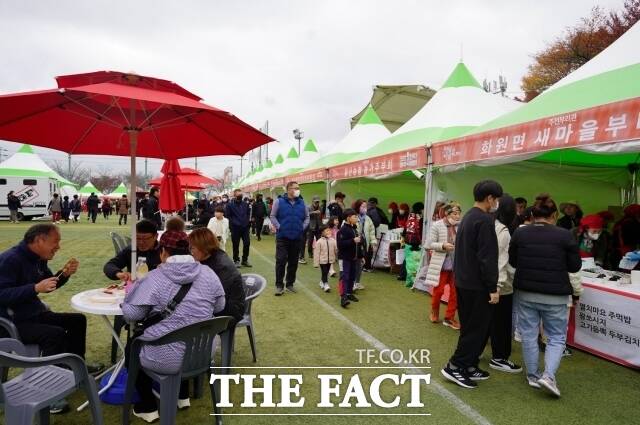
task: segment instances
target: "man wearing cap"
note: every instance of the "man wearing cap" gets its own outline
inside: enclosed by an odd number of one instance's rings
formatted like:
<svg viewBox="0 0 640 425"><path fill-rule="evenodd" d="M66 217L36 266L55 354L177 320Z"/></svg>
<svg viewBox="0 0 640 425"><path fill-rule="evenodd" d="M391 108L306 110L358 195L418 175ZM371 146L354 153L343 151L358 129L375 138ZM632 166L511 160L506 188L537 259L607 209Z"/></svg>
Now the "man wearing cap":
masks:
<svg viewBox="0 0 640 425"><path fill-rule="evenodd" d="M186 293L170 315L144 330L143 337L155 338L198 321L207 319L221 312L225 306L225 293L219 278L208 266L203 266L190 255L188 236L182 231L166 231L159 240L161 264L133 286L131 290L125 297L122 307L123 317L127 322L139 322L148 317L152 312L163 311L176 297L181 288L186 287ZM140 353L140 362L143 367L161 374L175 374L181 370L185 348L180 342L165 345L144 347ZM136 382L136 388L140 396L140 401L134 405L134 415L150 423L159 418L157 401L152 392L152 379L140 369ZM180 388L178 407L185 408L190 405L188 380L183 382Z"/></svg>
<svg viewBox="0 0 640 425"><path fill-rule="evenodd" d="M557 221L557 225L564 228L568 230L572 230L579 226L583 213L580 207L576 201L571 201L564 203L560 204L560 211L565 215Z"/></svg>
<svg viewBox="0 0 640 425"><path fill-rule="evenodd" d="M286 186L287 192L274 201L269 219L276 230L276 296L284 295L285 285L288 292L295 293L294 286L298 264L300 250L304 249L303 242L304 231L309 224L309 212L300 194L300 189L297 182L291 181Z"/></svg>
<svg viewBox="0 0 640 425"><path fill-rule="evenodd" d="M314 239L320 239L320 228L322 224L322 212L320 206L320 196L314 195L312 199L312 203L308 206L309 222L308 228L306 230L303 239L306 238L307 242L307 248L310 259L313 257L313 245ZM299 262L306 265L304 243L303 241L303 245L300 251L300 258Z"/></svg>

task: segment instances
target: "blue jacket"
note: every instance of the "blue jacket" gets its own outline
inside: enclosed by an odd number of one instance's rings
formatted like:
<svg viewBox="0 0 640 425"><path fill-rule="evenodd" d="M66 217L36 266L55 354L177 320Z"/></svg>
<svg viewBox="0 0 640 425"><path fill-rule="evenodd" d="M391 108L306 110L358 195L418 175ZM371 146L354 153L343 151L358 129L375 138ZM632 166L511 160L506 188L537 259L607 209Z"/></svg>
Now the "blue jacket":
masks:
<svg viewBox="0 0 640 425"><path fill-rule="evenodd" d="M276 239L300 240L303 236L304 230L309 222L308 210L302 198L298 197L292 203L285 193L277 199L273 206L271 215L272 221L277 230Z"/></svg>
<svg viewBox="0 0 640 425"><path fill-rule="evenodd" d="M230 227L239 227L244 228L249 226L250 220L250 205L246 202L244 200L239 202L235 199L228 201L225 212L225 217L229 219Z"/></svg>
<svg viewBox="0 0 640 425"><path fill-rule="evenodd" d="M43 260L29 249L26 243L22 241L17 245L0 254L0 316L7 318L16 322L22 322L27 321L47 310L46 306L41 302L35 290L35 285L42 280L54 276L48 267L47 261ZM58 288L67 282L68 278L61 276L58 282Z"/></svg>

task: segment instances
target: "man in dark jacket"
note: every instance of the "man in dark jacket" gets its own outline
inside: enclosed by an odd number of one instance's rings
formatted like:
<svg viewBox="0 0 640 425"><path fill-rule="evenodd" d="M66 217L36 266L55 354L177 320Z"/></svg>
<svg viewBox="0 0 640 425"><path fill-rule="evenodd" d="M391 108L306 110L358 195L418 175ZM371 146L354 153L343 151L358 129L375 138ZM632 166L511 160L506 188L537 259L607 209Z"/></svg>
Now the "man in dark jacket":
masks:
<svg viewBox="0 0 640 425"><path fill-rule="evenodd" d="M68 352L84 357L86 345L86 319L84 315L76 313L56 313L49 310L39 298L39 294L52 292L63 286L77 270L79 265L78 261L72 258L54 275L48 267L48 261L52 260L60 246L60 232L54 224L38 224L29 228L25 234L22 242L0 254L0 316L13 321L18 330L21 340L25 344L37 344L40 348L43 356L48 356Z"/></svg>
<svg viewBox="0 0 640 425"><path fill-rule="evenodd" d="M93 224L94 223L95 223L98 213L99 209L99 199L95 194L93 191L89 197L88 197L86 202L88 215L88 218L91 218Z"/></svg>
<svg viewBox="0 0 640 425"><path fill-rule="evenodd" d="M264 224L264 220L267 215L267 208L265 203L264 203L262 194L258 194L252 208L252 214L254 222L256 238L259 242L261 240L262 230Z"/></svg>
<svg viewBox="0 0 640 425"><path fill-rule="evenodd" d="M145 258L149 271L153 270L161 263L160 256L160 249L157 240L157 228L155 223L149 220L144 219L136 224L137 258ZM131 277L130 273L132 269L131 260L131 245L128 245L104 265L103 272L109 279L114 280L128 281Z"/></svg>
<svg viewBox="0 0 640 425"><path fill-rule="evenodd" d="M155 223L158 229L162 229L162 219L160 214L159 205L159 189L153 186L150 190L149 197L143 209L143 214L144 218L151 221Z"/></svg>
<svg viewBox="0 0 640 425"><path fill-rule="evenodd" d="M371 218L376 229L382 224L389 225L388 219L386 215L382 209L378 207L378 200L375 196L368 199L367 211L367 215Z"/></svg>
<svg viewBox="0 0 640 425"><path fill-rule="evenodd" d="M334 197L334 201L330 202L327 207L327 213L329 218L333 216L338 217L339 221L339 224L341 224L343 220L343 211L346 209L344 204L344 200L347 196L341 192L337 192Z"/></svg>
<svg viewBox="0 0 640 425"><path fill-rule="evenodd" d="M295 283L300 251L303 247L303 239L304 231L309 223L309 213L301 196L298 182L291 181L286 184L287 193L282 195L273 203L270 218L272 224L276 230L276 289L275 296L283 295L286 280L286 288L288 292L295 293L294 284Z"/></svg>
<svg viewBox="0 0 640 425"><path fill-rule="evenodd" d="M477 386L475 381L489 379L489 373L478 368L479 358L488 340L493 311L492 304L496 304L500 298L497 290L498 272L498 245L493 217L489 213L497 210L500 197L503 193L502 187L496 181L486 180L476 184L474 188L474 207L467 212L460 224L456 235L454 261L454 272L458 306L458 312L461 328L457 347L448 364L440 371L445 378L465 388L473 388Z"/></svg>
<svg viewBox="0 0 640 425"><path fill-rule="evenodd" d="M233 260L237 267L243 266L248 267L252 267L248 260L250 245L250 206L247 202L243 200L242 191L239 189L234 189L234 198L228 202L225 212L225 216L229 221L229 226L232 239L233 255ZM242 239L243 246L242 261L240 261L239 250L240 240Z"/></svg>
<svg viewBox="0 0 640 425"><path fill-rule="evenodd" d="M17 223L18 221L18 211L21 207L20 199L15 195L13 190L8 193L7 198L7 202L10 213L10 222Z"/></svg>

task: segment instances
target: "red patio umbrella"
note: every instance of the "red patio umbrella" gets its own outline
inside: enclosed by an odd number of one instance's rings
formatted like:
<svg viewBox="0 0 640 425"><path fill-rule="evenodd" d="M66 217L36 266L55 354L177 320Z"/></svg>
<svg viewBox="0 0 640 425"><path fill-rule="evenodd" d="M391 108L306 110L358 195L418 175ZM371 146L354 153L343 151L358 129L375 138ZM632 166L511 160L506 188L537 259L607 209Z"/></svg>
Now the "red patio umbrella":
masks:
<svg viewBox="0 0 640 425"><path fill-rule="evenodd" d="M199 171L192 168L185 167L181 167L181 171L178 175L183 190L194 191L198 191L203 189L207 186L215 185L219 183L217 179L210 178L204 175ZM162 178L157 178L147 182L149 186L160 186Z"/></svg>
<svg viewBox="0 0 640 425"><path fill-rule="evenodd" d="M179 175L181 171L179 164L177 160L167 160L163 165L162 170L163 176L160 183L160 196L159 205L160 211L169 213L170 212L180 211L185 208L185 201Z"/></svg>
<svg viewBox="0 0 640 425"><path fill-rule="evenodd" d="M102 71L57 77L58 88L54 89L5 95L0 96L0 139L47 147L73 154L85 154L131 156L131 200L135 200L136 156L170 159L215 155L242 155L254 148L273 140L229 113L203 103L199 97L170 81L123 72ZM132 216L132 264L136 263L135 221Z"/></svg>

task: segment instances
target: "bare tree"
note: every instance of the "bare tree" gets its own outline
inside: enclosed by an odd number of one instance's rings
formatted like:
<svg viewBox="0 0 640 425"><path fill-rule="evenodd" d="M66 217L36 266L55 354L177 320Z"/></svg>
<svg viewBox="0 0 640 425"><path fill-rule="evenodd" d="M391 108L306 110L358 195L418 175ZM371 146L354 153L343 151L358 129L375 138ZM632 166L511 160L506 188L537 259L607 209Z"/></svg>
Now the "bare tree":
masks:
<svg viewBox="0 0 640 425"><path fill-rule="evenodd" d="M90 170L82 165L82 162L78 161L71 161L71 165L70 168L68 162L64 162L55 160L48 163L49 166L58 174L68 180L78 185L83 184L89 180L90 176Z"/></svg>

